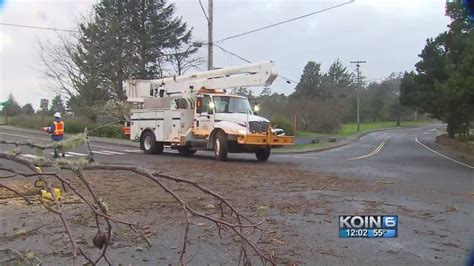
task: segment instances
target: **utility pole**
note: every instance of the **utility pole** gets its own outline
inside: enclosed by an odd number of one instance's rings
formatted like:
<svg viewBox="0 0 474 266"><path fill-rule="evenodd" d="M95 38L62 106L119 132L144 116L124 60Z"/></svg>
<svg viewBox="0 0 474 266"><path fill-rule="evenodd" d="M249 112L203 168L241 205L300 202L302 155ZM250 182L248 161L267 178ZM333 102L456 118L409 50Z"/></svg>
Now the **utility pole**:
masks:
<svg viewBox="0 0 474 266"><path fill-rule="evenodd" d="M213 0L208 0L208 70L212 70L213 68Z"/></svg>
<svg viewBox="0 0 474 266"><path fill-rule="evenodd" d="M360 61L351 61L350 63L356 64L357 72L358 85L356 89L356 96L357 114L357 130L359 133L360 129L360 102L359 91L361 88L361 83L360 68L360 64L366 63L366 61L362 61L358 60Z"/></svg>

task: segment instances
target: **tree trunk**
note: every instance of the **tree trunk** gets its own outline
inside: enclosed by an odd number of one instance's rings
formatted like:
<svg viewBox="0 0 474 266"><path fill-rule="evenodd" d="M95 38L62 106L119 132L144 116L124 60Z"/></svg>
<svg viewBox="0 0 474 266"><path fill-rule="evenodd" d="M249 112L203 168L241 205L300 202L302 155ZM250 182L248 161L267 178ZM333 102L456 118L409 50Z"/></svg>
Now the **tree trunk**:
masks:
<svg viewBox="0 0 474 266"><path fill-rule="evenodd" d="M91 114L90 113L89 118L94 124L97 123L97 118L98 118L96 114Z"/></svg>
<svg viewBox="0 0 474 266"><path fill-rule="evenodd" d="M468 120L466 123L466 138L468 142L470 139L470 123Z"/></svg>
<svg viewBox="0 0 474 266"><path fill-rule="evenodd" d="M447 130L448 137L454 139L455 137L455 131L453 127L452 122L450 124L450 121L448 121Z"/></svg>

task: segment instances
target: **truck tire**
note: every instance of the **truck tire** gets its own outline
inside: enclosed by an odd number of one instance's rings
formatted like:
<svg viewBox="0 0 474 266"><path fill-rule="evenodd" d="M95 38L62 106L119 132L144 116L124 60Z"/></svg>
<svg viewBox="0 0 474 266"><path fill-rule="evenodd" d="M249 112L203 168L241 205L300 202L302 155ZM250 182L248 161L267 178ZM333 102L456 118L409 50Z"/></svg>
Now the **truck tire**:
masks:
<svg viewBox="0 0 474 266"><path fill-rule="evenodd" d="M194 155L197 151L198 150L191 150L191 149L187 147L182 147L184 148L179 148L178 151L180 155L187 157Z"/></svg>
<svg viewBox="0 0 474 266"><path fill-rule="evenodd" d="M258 149L255 153L256 157L258 160L259 161L267 161L269 159L271 151L271 148L261 148L263 149Z"/></svg>
<svg viewBox="0 0 474 266"><path fill-rule="evenodd" d="M163 152L164 146L162 142L156 142L156 139L154 133L150 131L146 131L142 136L140 139L141 148L144 150L144 153L149 154L160 154Z"/></svg>
<svg viewBox="0 0 474 266"><path fill-rule="evenodd" d="M224 132L220 131L216 134L214 146L215 155L215 158L220 161L225 161L227 160L228 152L228 143L227 136Z"/></svg>

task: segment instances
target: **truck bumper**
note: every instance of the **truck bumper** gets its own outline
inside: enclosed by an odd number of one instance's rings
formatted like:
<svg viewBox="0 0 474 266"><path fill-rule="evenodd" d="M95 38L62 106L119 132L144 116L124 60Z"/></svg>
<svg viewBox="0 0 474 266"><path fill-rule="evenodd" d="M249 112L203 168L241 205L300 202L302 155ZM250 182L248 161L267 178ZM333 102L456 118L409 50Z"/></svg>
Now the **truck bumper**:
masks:
<svg viewBox="0 0 474 266"><path fill-rule="evenodd" d="M269 134L249 134L245 135L242 135L237 137L237 143L241 144L252 145L259 145L280 146L293 145L294 143L294 137L292 136L277 136Z"/></svg>

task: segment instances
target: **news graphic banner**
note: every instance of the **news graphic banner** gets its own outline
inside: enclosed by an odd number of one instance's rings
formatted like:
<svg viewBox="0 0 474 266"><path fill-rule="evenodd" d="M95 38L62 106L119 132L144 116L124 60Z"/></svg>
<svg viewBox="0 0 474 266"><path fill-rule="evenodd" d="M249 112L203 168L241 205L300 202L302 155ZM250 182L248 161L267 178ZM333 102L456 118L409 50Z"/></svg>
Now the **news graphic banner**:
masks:
<svg viewBox="0 0 474 266"><path fill-rule="evenodd" d="M342 238L398 238L398 216L388 215L369 215L365 216L355 215L343 215L339 217L339 237Z"/></svg>

